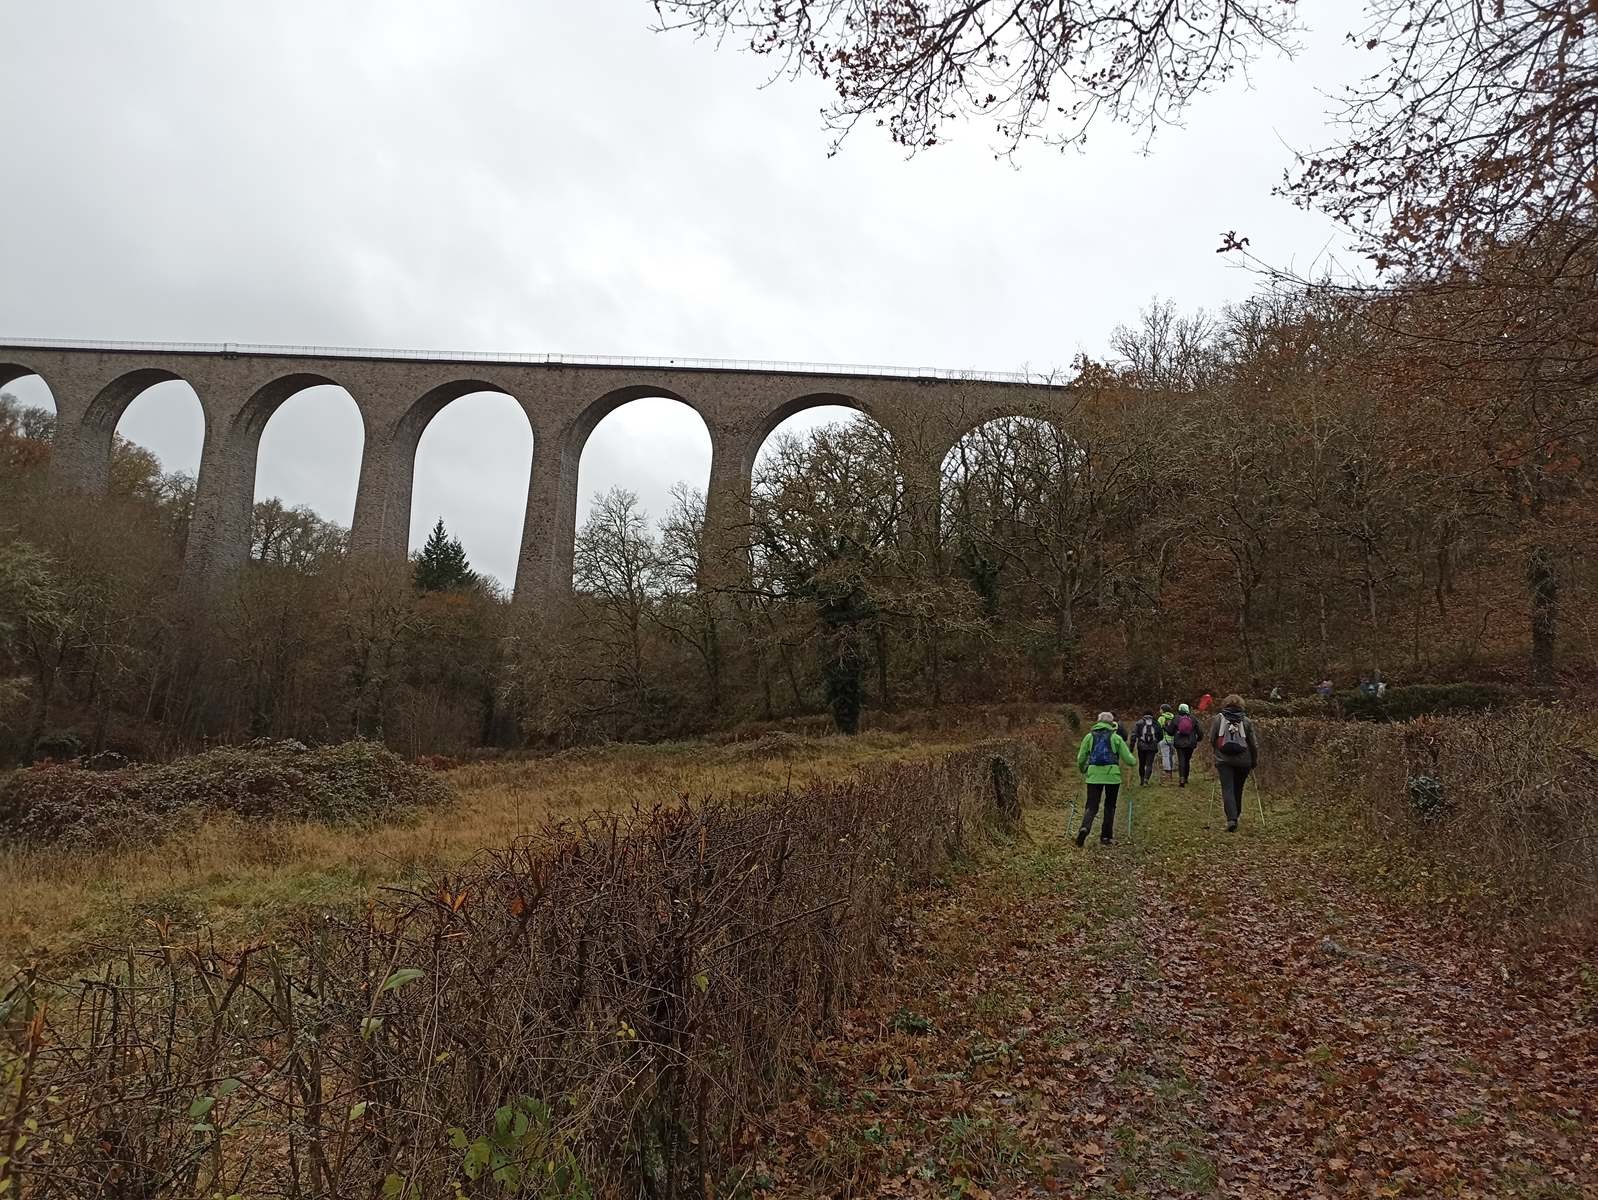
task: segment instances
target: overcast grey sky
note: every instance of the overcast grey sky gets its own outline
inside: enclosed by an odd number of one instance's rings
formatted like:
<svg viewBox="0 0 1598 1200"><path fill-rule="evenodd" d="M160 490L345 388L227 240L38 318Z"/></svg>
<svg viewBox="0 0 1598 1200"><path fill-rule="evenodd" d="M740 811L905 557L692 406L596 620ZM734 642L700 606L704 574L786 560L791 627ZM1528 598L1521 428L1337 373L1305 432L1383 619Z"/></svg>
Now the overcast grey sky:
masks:
<svg viewBox="0 0 1598 1200"><path fill-rule="evenodd" d="M954 143L909 161L875 129L860 129L833 159L818 115L827 93L815 80L766 84L770 62L683 36L654 34L647 0L285 0L249 5L187 0L0 0L0 138L10 169L0 192L0 335L745 358L1037 370L1066 365L1079 350L1104 353L1111 330L1157 295L1211 309L1247 294L1255 281L1214 252L1222 230L1238 229L1268 261L1308 265L1329 241L1328 223L1270 195L1291 153L1323 140L1322 97L1364 64L1340 39L1360 18L1350 0L1313 8L1297 61L1268 60L1158 137L1147 156L1131 136L1103 127L1084 154L1031 149L1016 167L996 160L981 129L954 129ZM450 405L424 436L418 462L413 542L442 514L479 567L511 580L532 450L526 419L507 397L477 396ZM346 395L319 388L288 402L265 431L256 490L349 522L361 443L360 421ZM621 482L659 515L674 481L706 482L709 440L693 412L663 399L619 409L598 428L581 464L583 496ZM169 469L196 469L201 433L198 409L182 384L163 384L134 402L119 431L156 451ZM36 402L41 390L20 383L9 389Z"/></svg>

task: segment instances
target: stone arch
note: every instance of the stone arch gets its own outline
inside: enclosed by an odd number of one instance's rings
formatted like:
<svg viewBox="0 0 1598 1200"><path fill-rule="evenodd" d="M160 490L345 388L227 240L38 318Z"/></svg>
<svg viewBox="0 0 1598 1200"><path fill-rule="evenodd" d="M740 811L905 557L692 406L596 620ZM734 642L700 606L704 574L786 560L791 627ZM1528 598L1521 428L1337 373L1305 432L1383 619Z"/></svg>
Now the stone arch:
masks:
<svg viewBox="0 0 1598 1200"><path fill-rule="evenodd" d="M744 465L746 473L751 470L762 449L780 426L797 416L819 408L843 408L883 424L879 416L865 403L857 397L846 393L819 391L799 395L783 402L765 414L755 432L755 436L748 451L748 463Z"/></svg>
<svg viewBox="0 0 1598 1200"><path fill-rule="evenodd" d="M115 438L130 410L153 389L170 384L181 385L199 418L199 443L194 454L193 473L197 478L203 467L206 449L215 433L212 417L199 393L187 379L165 368L149 367L125 372L101 388L87 407L76 431L82 462L81 484L91 491L103 492L108 483ZM190 464L176 462L145 445L161 458L163 471L181 470ZM127 439L143 447L144 441L135 433ZM69 431L58 428L57 439L70 435Z"/></svg>
<svg viewBox="0 0 1598 1200"><path fill-rule="evenodd" d="M1020 420L1042 422L1053 426L1068 437L1067 423L1070 411L1055 404L1012 402L1002 400L972 407L961 405L948 429L944 443L937 447L937 458L940 465L959 442L974 432L997 422Z"/></svg>
<svg viewBox="0 0 1598 1200"><path fill-rule="evenodd" d="M53 414L60 415L53 389L43 375L32 367L22 363L0 361L0 393L11 394L22 407L45 408Z"/></svg>
<svg viewBox="0 0 1598 1200"><path fill-rule="evenodd" d="M802 423L788 432L801 434L838 423L841 415L865 420L885 441L894 458L901 493L909 472L900 460L900 443L875 406L855 394L836 391L816 391L799 393L764 411L758 418L727 439L728 462L722 462L722 447L719 443L711 496L705 518L712 531L711 541L732 549L722 551L722 556L738 574L747 576L752 567L754 550L750 538L751 504L760 486L762 456L784 425L812 413L822 419ZM830 410L824 416L817 410Z"/></svg>
<svg viewBox="0 0 1598 1200"><path fill-rule="evenodd" d="M279 407L292 397L311 387L324 386L343 387L337 381L321 374L305 372L286 375L272 380L256 389L234 417L231 427L232 437L245 439L252 444L258 442L268 423Z"/></svg>
<svg viewBox="0 0 1598 1200"><path fill-rule="evenodd" d="M217 581L249 561L260 439L273 415L289 398L310 387L334 384L332 379L318 373L296 372L274 378L255 388L227 424L227 437L214 448L208 438L196 511L197 528L214 530L214 547L191 542L190 560L186 569L193 575L208 575Z"/></svg>
<svg viewBox="0 0 1598 1200"><path fill-rule="evenodd" d="M341 382L317 373L297 373L276 379L259 388L234 418L232 429L238 445L246 448L250 461L248 468L250 504L272 498L281 499L289 509L305 503L324 519L347 526L351 521L366 437L366 419L356 398ZM337 449L347 444L354 454L340 454L337 470L317 470L312 478L295 478L296 470L303 472L301 456L292 452L274 453L273 441L288 437L298 447L311 437ZM334 479L347 479L346 494L338 495L331 485ZM298 412L306 402L315 405L317 410L302 417Z"/></svg>
<svg viewBox="0 0 1598 1200"><path fill-rule="evenodd" d="M0 360L0 390L4 388L18 380L36 376L43 380L39 372L30 366L19 363Z"/></svg>
<svg viewBox="0 0 1598 1200"><path fill-rule="evenodd" d="M401 444L409 444L413 454L426 428L448 405L459 399L475 394L494 393L517 399L507 388L500 384L477 378L463 378L448 381L432 387L410 405L394 424L393 432ZM531 429L531 416L528 420Z"/></svg>
<svg viewBox="0 0 1598 1200"><path fill-rule="evenodd" d="M566 451L567 461L573 473L573 482L578 491L577 502L579 509L586 496L597 489L584 483L582 472L583 465L594 435L609 417L631 404L656 400L669 401L684 408L697 419L697 427L702 430L712 459L718 449L710 423L701 408L683 394L673 389L647 384L637 384L614 389L590 402L573 421ZM664 514L658 503L649 506L651 516L657 519ZM703 473L708 487L711 464L707 462ZM675 423L676 415L672 409L665 409L673 414L667 419ZM652 459L662 457L652 452L648 457Z"/></svg>
<svg viewBox="0 0 1598 1200"><path fill-rule="evenodd" d="M180 376L164 368L146 367L126 372L102 387L90 403L82 419L84 430L104 435L108 453L111 438L121 418L136 399L151 387L167 382L187 382Z"/></svg>
<svg viewBox="0 0 1598 1200"><path fill-rule="evenodd" d="M0 361L0 394L11 398L17 407L15 432L19 439L11 449L13 466L31 476L35 467L41 476L48 472L55 456L53 442L60 413L53 391L42 375L28 365ZM48 420L41 420L37 415L41 412L48 414Z"/></svg>
<svg viewBox="0 0 1598 1200"><path fill-rule="evenodd" d="M589 402L578 414L572 424L574 445L579 454L586 446L587 439L598 425L614 411L636 400L659 398L673 400L691 409L705 421L704 414L693 401L674 389L654 384L633 384L613 389Z"/></svg>
<svg viewBox="0 0 1598 1200"><path fill-rule="evenodd" d="M537 431L527 406L504 385L465 377L436 385L412 403L395 423L390 441L396 503L406 516L403 523L404 550L420 548L436 519L444 518L452 534L461 539L476 570L497 580L507 591L514 586L520 558ZM471 455L472 469L429 470L433 455L444 454L453 462ZM493 428L488 434L480 428L485 422ZM466 408L451 408L464 401Z"/></svg>
<svg viewBox="0 0 1598 1200"><path fill-rule="evenodd" d="M714 469L719 456L725 454L724 432L716 429L699 403L672 387L640 382L612 389L588 402L574 417L554 464L559 484L552 535L555 569L564 587L573 581L576 538L594 496L618 485L636 493L651 522L659 524L673 505L672 490L681 482L703 490L708 498L715 492ZM607 427L608 419L633 405L632 420L654 424L655 432L645 439L633 431L619 438L624 426ZM589 451L606 442L622 465L607 469ZM660 463L695 464L676 472L676 479L658 468Z"/></svg>
<svg viewBox="0 0 1598 1200"><path fill-rule="evenodd" d="M1061 475L1080 469L1080 448L1063 421L1053 414L1001 411L970 424L950 444L938 462L937 524L942 537L1002 537L1006 531L1036 521L1047 508L1039 508Z"/></svg>

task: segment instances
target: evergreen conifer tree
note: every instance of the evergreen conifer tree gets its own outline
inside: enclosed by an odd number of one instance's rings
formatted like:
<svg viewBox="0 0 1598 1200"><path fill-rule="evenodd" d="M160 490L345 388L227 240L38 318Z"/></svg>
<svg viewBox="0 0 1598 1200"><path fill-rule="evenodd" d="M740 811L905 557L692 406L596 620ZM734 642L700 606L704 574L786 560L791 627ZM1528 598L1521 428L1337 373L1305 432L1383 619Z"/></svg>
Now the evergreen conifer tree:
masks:
<svg viewBox="0 0 1598 1200"><path fill-rule="evenodd" d="M449 536L440 517L415 560L414 583L420 591L437 591L468 588L477 581L477 576L471 569L461 542Z"/></svg>

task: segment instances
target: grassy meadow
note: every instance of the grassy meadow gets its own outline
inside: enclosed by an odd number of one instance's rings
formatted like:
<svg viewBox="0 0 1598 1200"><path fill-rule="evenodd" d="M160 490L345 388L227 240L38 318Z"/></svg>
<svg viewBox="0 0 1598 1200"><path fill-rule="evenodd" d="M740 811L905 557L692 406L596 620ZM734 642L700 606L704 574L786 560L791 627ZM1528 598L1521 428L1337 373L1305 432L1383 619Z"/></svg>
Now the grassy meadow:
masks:
<svg viewBox="0 0 1598 1200"><path fill-rule="evenodd" d="M753 795L846 774L866 764L926 758L978 739L981 730L963 729L934 735L880 732L855 738L773 735L722 745L695 743L605 746L546 757L469 763L440 773L454 795L448 803L403 822L340 827L313 822L247 822L230 818L209 818L193 831L147 847L90 853L48 849L0 851L0 963L7 970L33 961L55 969L97 959L107 947L185 936L205 927L227 942L269 939L275 930L316 909L360 906L385 887L417 886L452 870L486 847L502 846L552 820L651 806L690 797Z"/></svg>

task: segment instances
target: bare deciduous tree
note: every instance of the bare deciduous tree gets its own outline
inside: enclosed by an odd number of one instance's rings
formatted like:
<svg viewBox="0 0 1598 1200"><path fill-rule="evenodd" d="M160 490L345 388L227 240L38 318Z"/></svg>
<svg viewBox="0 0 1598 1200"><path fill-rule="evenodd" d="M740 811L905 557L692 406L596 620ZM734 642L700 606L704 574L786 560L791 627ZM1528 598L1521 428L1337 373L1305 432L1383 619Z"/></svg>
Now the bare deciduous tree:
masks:
<svg viewBox="0 0 1598 1200"><path fill-rule="evenodd" d="M840 140L863 119L886 127L895 141L913 151L935 146L947 125L966 117L991 125L1002 145L1013 148L1031 136L1066 145L1079 144L1099 118L1124 122L1145 133L1176 118L1192 98L1225 80L1266 47L1286 48L1294 27L1294 6L1286 0L1207 0L1191 6L1144 0L1115 3L1089 0L653 0L662 25L720 39L731 35L792 73L807 72L831 83L837 95L825 116Z"/></svg>

